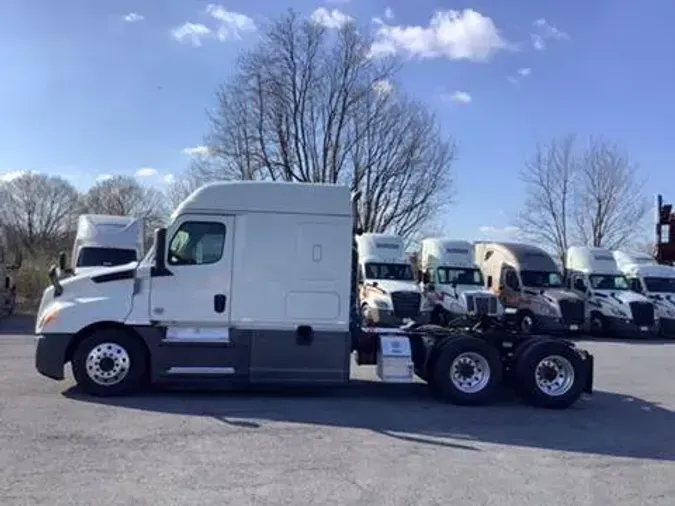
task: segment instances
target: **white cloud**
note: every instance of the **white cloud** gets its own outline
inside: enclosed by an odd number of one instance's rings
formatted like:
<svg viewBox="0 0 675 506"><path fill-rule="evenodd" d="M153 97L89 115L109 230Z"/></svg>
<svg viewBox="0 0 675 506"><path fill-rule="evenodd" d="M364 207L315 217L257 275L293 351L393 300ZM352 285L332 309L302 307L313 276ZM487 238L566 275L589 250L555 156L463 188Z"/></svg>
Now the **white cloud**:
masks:
<svg viewBox="0 0 675 506"><path fill-rule="evenodd" d="M337 9L329 10L323 7L319 7L313 12L310 18L314 23L318 24L330 29L338 29L350 22L353 21L353 18L343 13Z"/></svg>
<svg viewBox="0 0 675 506"><path fill-rule="evenodd" d="M169 185L174 183L176 179L174 175L172 174L166 174L163 178L164 183L169 184Z"/></svg>
<svg viewBox="0 0 675 506"><path fill-rule="evenodd" d="M384 94L388 94L392 92L394 88L393 84L387 79L376 81L373 85L373 89L378 93Z"/></svg>
<svg viewBox="0 0 675 506"><path fill-rule="evenodd" d="M190 156L199 157L205 157L209 156L211 152L209 146L199 145L201 146L189 147L182 149L183 154Z"/></svg>
<svg viewBox="0 0 675 506"><path fill-rule="evenodd" d="M206 25L187 22L182 25L171 30L171 33L173 38L182 43L189 42L194 46L198 47L202 45L202 39L210 35L211 31Z"/></svg>
<svg viewBox="0 0 675 506"><path fill-rule="evenodd" d="M513 226L498 227L494 226L479 226L479 231L483 238L482 240L499 241L523 241L523 234L520 228Z"/></svg>
<svg viewBox="0 0 675 506"><path fill-rule="evenodd" d="M216 33L219 40L224 41L229 40L234 38L241 39L243 34L256 31L257 27L253 19L247 15L236 12L226 10L223 6L215 4L209 4L206 8L206 13L216 20L218 25Z"/></svg>
<svg viewBox="0 0 675 506"><path fill-rule="evenodd" d="M569 34L548 23L545 19L538 19L533 22L534 32L530 34L533 48L540 51L545 49L547 39L561 40L565 40L570 38Z"/></svg>
<svg viewBox="0 0 675 506"><path fill-rule="evenodd" d="M156 169L147 167L145 168L141 168L136 171L136 176L141 177L150 177L156 175L158 171Z"/></svg>
<svg viewBox="0 0 675 506"><path fill-rule="evenodd" d="M450 101L463 104L467 104L472 101L472 97L469 93L459 90L452 93L443 95L443 98Z"/></svg>
<svg viewBox="0 0 675 506"><path fill-rule="evenodd" d="M113 178L113 175L107 174L100 174L96 179L97 182L103 182L109 180Z"/></svg>
<svg viewBox="0 0 675 506"><path fill-rule="evenodd" d="M131 23L139 22L144 20L144 16L141 15L134 12L131 12L124 17L124 21Z"/></svg>
<svg viewBox="0 0 675 506"><path fill-rule="evenodd" d="M31 172L32 171L18 170L5 171L7 172L0 173L0 183L6 183L14 180L22 176Z"/></svg>
<svg viewBox="0 0 675 506"><path fill-rule="evenodd" d="M371 56L375 57L402 54L411 58L438 58L443 57L454 60L487 61L496 51L515 48L503 38L492 19L471 9L461 11L451 10L435 12L427 27L419 26L388 25L378 18L373 21L379 25L375 34L375 41L371 48Z"/></svg>
<svg viewBox="0 0 675 506"><path fill-rule="evenodd" d="M525 77L530 75L531 73L531 68L521 68L517 70L517 71L519 75Z"/></svg>
<svg viewBox="0 0 675 506"><path fill-rule="evenodd" d="M385 19L389 20L393 20L395 16L393 11L390 7L386 7L384 14Z"/></svg>

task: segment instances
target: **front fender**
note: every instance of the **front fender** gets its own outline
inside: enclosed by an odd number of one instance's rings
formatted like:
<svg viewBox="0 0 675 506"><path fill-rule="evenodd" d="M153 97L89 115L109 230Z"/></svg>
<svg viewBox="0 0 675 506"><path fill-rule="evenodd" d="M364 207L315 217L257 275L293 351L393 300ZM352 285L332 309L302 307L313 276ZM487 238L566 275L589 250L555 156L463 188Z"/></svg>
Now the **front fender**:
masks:
<svg viewBox="0 0 675 506"><path fill-rule="evenodd" d="M131 296L124 299L117 297L98 296L94 297L79 298L72 300L61 300L57 299L42 308L36 320L35 334L75 334L84 328L94 323L104 321L111 321L123 323L131 310Z"/></svg>

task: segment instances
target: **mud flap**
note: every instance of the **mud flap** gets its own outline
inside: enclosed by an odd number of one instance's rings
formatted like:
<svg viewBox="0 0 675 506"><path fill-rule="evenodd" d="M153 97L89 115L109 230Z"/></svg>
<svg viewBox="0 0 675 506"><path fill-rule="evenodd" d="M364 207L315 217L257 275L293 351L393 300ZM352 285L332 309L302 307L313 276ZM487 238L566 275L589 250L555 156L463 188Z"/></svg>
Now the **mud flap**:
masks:
<svg viewBox="0 0 675 506"><path fill-rule="evenodd" d="M586 366L586 383L583 392L589 395L593 393L594 379L594 356L590 353L584 350L581 350L584 359L584 363Z"/></svg>

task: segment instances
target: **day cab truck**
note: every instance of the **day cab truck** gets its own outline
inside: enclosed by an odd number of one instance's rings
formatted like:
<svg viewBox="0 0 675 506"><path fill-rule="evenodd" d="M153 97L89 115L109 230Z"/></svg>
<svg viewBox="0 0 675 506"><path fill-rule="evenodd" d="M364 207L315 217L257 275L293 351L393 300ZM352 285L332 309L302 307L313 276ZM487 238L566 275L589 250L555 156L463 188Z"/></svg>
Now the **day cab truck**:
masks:
<svg viewBox="0 0 675 506"><path fill-rule="evenodd" d="M62 278L56 265L49 270L51 285L44 290L36 321L37 342L35 363L38 373L55 380L64 380L66 364L70 363L78 387L88 394L101 396L130 394L153 381L229 388L256 385L344 385L349 382L351 366L373 365L383 382L410 383L418 374L441 400L473 406L493 402L502 383L512 385L528 402L542 407L565 408L593 389L593 356L570 342L542 336L526 337L479 320L470 328L444 328L414 324L392 329L360 326L357 296L358 247L355 240L354 207L359 195L352 196L347 186L302 183L245 181L210 183L197 189L175 208L166 227L156 229L154 245L137 265L116 267Z"/></svg>
<svg viewBox="0 0 675 506"><path fill-rule="evenodd" d="M364 233L356 236L358 255L360 287L359 292L360 306L364 322L380 326L400 326L410 321L418 322L423 320L430 309L415 278L414 272L405 251L405 244L402 237L390 234L378 233Z"/></svg>
<svg viewBox="0 0 675 506"><path fill-rule="evenodd" d="M620 270L626 278L631 290L648 298L654 306L659 335L668 338L675 337L675 267L657 264L654 258L644 255L633 255L619 251L614 251L613 255Z"/></svg>
<svg viewBox="0 0 675 506"><path fill-rule="evenodd" d="M497 296L484 287L484 281L482 273L474 261L473 243L467 241L438 237L430 237L422 240L418 261L418 265L424 289L428 290L432 289L439 294L446 320L450 321L468 315L483 315L497 318L502 315L502 306Z"/></svg>
<svg viewBox="0 0 675 506"><path fill-rule="evenodd" d="M631 290L627 279L620 270L611 250L596 247L574 246L567 249L565 261L568 287L586 299L591 334L602 336L633 337L651 337L657 332L654 304L646 297Z"/></svg>
<svg viewBox="0 0 675 506"><path fill-rule="evenodd" d="M70 271L75 274L81 274L101 268L128 264L132 262L136 262L142 257L144 236L143 222L139 217L93 214L79 215L76 235L72 250Z"/></svg>
<svg viewBox="0 0 675 506"><path fill-rule="evenodd" d="M559 334L581 332L585 327L585 307L583 298L564 288L563 279L552 257L542 249L532 245L519 243L476 242L474 246L475 261L480 267L486 279L486 286L498 294L506 311L515 312L515 320L521 332L528 334L542 332L549 332Z"/></svg>

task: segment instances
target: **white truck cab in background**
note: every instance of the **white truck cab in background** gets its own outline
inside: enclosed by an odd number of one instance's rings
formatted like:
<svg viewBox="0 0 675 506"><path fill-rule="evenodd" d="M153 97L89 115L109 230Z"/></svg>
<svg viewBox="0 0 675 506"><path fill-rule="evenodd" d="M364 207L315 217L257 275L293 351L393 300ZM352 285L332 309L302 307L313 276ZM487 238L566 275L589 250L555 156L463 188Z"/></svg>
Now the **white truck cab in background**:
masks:
<svg viewBox="0 0 675 506"><path fill-rule="evenodd" d="M632 290L649 298L654 305L657 317L659 334L670 338L675 337L675 267L657 264L654 258L646 255L633 255L619 251L614 251L613 255L621 272L625 275Z"/></svg>
<svg viewBox="0 0 675 506"><path fill-rule="evenodd" d="M399 326L409 320L416 321L423 319L430 309L416 280L412 265L406 255L404 240L399 236L380 233L365 233L356 236L359 264L359 299L364 322L381 326Z"/></svg>
<svg viewBox="0 0 675 506"><path fill-rule="evenodd" d="M424 239L421 243L421 248L418 258L418 267L421 272L423 286L426 291L431 287L436 291L442 301L442 307L450 319L469 314L485 315L497 317L503 313L502 306L496 295L484 287L484 279L481 271L475 263L474 258L473 244L468 241L456 240L449 238L433 237Z"/></svg>
<svg viewBox="0 0 675 506"><path fill-rule="evenodd" d="M77 230L71 256L71 271L75 274L81 274L99 269L103 267L110 267L137 262L143 255L144 230L142 219L126 216L86 214L79 216Z"/></svg>
<svg viewBox="0 0 675 506"><path fill-rule="evenodd" d="M635 336L647 337L657 333L657 324L654 305L649 299L631 290L628 280L619 268L612 251L602 248L577 246L568 248L566 253L565 266L567 271L566 280L568 287L586 299L591 332L596 335Z"/></svg>

